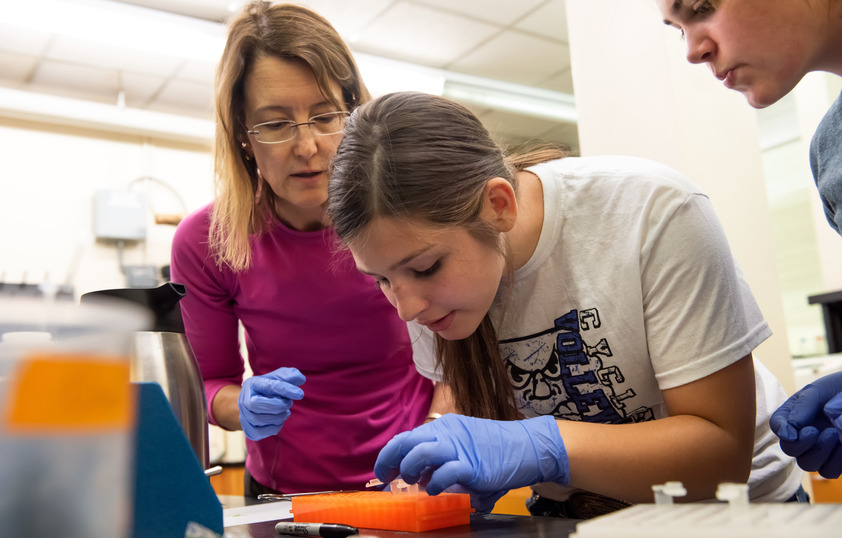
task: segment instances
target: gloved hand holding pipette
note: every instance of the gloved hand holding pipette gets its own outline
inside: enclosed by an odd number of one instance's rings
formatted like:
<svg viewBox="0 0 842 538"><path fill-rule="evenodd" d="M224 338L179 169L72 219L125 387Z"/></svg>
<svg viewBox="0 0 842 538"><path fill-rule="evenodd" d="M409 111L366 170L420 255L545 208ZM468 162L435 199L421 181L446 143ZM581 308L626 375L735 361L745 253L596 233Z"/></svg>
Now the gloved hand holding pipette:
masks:
<svg viewBox="0 0 842 538"><path fill-rule="evenodd" d="M842 371L823 377L807 385L789 398L773 414L770 420L770 428L780 439L781 448L787 454L796 458L799 467L808 471L816 471L826 478L833 479L842 475L842 400Z"/></svg>
<svg viewBox="0 0 842 538"><path fill-rule="evenodd" d="M430 475L425 490L433 496L453 486L460 486L471 493L473 508L480 512L490 511L496 501L510 489L522 487L540 482L553 481L565 485L569 483L570 472L566 450L555 420L551 415L516 421L499 421L448 414L438 419L396 436L382 449L375 464L375 473L382 482L389 482L399 475L408 483L412 484Z"/></svg>
<svg viewBox="0 0 842 538"><path fill-rule="evenodd" d="M245 435L254 442L278 433L289 416L293 401L303 399L304 391L299 387L307 378L296 368L282 367L267 374L250 377L243 382L238 401L240 420Z"/></svg>

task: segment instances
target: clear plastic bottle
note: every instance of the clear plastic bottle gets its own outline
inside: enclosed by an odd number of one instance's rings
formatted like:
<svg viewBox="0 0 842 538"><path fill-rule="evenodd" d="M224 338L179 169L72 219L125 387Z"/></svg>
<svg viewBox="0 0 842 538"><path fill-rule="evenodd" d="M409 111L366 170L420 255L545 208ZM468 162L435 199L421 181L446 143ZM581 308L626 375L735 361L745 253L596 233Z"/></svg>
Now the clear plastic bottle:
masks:
<svg viewBox="0 0 842 538"><path fill-rule="evenodd" d="M103 305L91 306L62 301L0 297L0 479L0 527L4 536L57 536L77 538L111 538L127 536L131 530L133 475L133 432L135 417L134 393L129 381L130 364L129 347L131 334L148 324L148 317L139 309Z"/></svg>

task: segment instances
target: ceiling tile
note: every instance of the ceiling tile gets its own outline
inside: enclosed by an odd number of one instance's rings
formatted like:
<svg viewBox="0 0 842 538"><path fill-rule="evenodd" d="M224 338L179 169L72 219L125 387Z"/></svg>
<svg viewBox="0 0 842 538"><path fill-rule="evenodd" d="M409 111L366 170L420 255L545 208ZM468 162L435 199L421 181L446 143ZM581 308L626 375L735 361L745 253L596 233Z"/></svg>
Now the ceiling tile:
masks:
<svg viewBox="0 0 842 538"><path fill-rule="evenodd" d="M502 26L508 26L514 21L523 17L547 0L520 0L516 1L506 0L416 0L422 3L438 9L466 15L474 19L493 23Z"/></svg>
<svg viewBox="0 0 842 538"><path fill-rule="evenodd" d="M496 26L415 4L400 3L395 5L365 28L359 39L352 42L354 48L362 52L434 67L444 67L485 41L498 31Z"/></svg>
<svg viewBox="0 0 842 538"><path fill-rule="evenodd" d="M51 36L48 32L43 32L36 30L26 29L16 26L0 23L0 50L36 56L41 56L49 44Z"/></svg>
<svg viewBox="0 0 842 538"><path fill-rule="evenodd" d="M578 126L575 124L563 123L559 122L549 127L546 131L538 132L537 137L544 140L558 141L567 147L571 154L578 155L580 151L578 136Z"/></svg>
<svg viewBox="0 0 842 538"><path fill-rule="evenodd" d="M466 103L462 103L478 117L491 134L493 139L500 144L507 147L513 147L529 141L540 141L561 144L568 147L574 146L578 147L578 133L575 125L542 118L527 116L505 111L490 109Z"/></svg>
<svg viewBox="0 0 842 538"><path fill-rule="evenodd" d="M561 41L568 43L568 34L565 0L550 0L536 10L527 15L523 20L519 21L515 24L515 28L541 35L550 39Z"/></svg>
<svg viewBox="0 0 842 538"><path fill-rule="evenodd" d="M357 53L376 55L396 60L572 94L564 0L289 0L309 7L327 18ZM210 119L215 60L177 60L164 53L142 53L123 47L94 45L83 40L56 36L38 29L24 30L0 22L0 85L113 104L120 89L124 89L126 106ZM225 20L232 0L118 0L124 3L183 15L184 28L192 28L195 21L199 34L223 33L224 25L206 22ZM521 141L526 138L546 135L561 143L576 144L575 127L510 113L480 109L476 113L495 126L507 141ZM237 14L245 0L233 0ZM40 67L36 62L46 55L48 59ZM155 18L174 19L159 13Z"/></svg>
<svg viewBox="0 0 842 538"><path fill-rule="evenodd" d="M122 3L134 5L177 14L199 18L211 21L224 22L232 13L231 7L238 13L246 0L127 0L118 0Z"/></svg>
<svg viewBox="0 0 842 538"><path fill-rule="evenodd" d="M396 0L358 0L348 1L326 0L304 0L295 3L306 7L318 13L328 20L342 37L349 43L358 37L359 32L393 4Z"/></svg>
<svg viewBox="0 0 842 538"><path fill-rule="evenodd" d="M492 110L481 115L481 119L489 130L502 132L512 135L528 138L538 137L540 133L546 132L556 127L560 122L553 120L528 116L506 111Z"/></svg>
<svg viewBox="0 0 842 538"><path fill-rule="evenodd" d="M188 60L181 65L174 76L178 78L194 82L213 85L215 76L216 64L210 62L206 62L198 60Z"/></svg>
<svg viewBox="0 0 842 538"><path fill-rule="evenodd" d="M549 79L569 65L569 50L567 45L515 31L509 31L501 34L448 67L452 70L478 76L527 85L531 85Z"/></svg>
<svg viewBox="0 0 842 538"><path fill-rule="evenodd" d="M113 104L116 103L117 94L120 88L119 75L117 70L70 64L64 62L48 61L42 61L35 71L31 83L31 89L44 92L73 98L86 99Z"/></svg>
<svg viewBox="0 0 842 538"><path fill-rule="evenodd" d="M125 99L125 103L128 107L141 108L145 108L154 100L155 96L159 93L166 82L166 78L148 75L129 73L121 73L121 87L124 92Z"/></svg>
<svg viewBox="0 0 842 538"><path fill-rule="evenodd" d="M170 56L148 52L142 52L118 46L104 46L98 43L61 36L57 36L49 49L47 55L50 59L96 66L108 68L162 76L168 76L175 72L184 60Z"/></svg>
<svg viewBox="0 0 842 538"><path fill-rule="evenodd" d="M538 88L550 90L573 95L573 88L572 73L570 67L567 66L543 81L539 81L534 84Z"/></svg>
<svg viewBox="0 0 842 538"><path fill-rule="evenodd" d="M4 84L19 83L25 83L37 65L38 59L29 55L0 51L0 79Z"/></svg>
<svg viewBox="0 0 842 538"><path fill-rule="evenodd" d="M198 117L210 119L212 115L213 98L212 89L206 85L187 81L174 80L166 83L153 101L146 108L154 111Z"/></svg>

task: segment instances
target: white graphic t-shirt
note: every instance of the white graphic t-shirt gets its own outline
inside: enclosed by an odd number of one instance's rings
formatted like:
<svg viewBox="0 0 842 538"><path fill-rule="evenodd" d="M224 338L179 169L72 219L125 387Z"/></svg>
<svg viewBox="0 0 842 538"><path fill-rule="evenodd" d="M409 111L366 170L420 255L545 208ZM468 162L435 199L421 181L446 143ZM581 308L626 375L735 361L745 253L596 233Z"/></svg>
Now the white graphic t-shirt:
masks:
<svg viewBox="0 0 842 538"><path fill-rule="evenodd" d="M542 181L544 200L544 224L538 244L529 262L516 271L505 306L496 302L491 314L496 321L502 354L521 411L526 417L552 415L559 419L606 423L630 423L667 417L662 391L696 381L740 360L772 334L735 262L709 199L684 177L664 165L633 157L564 158L530 168ZM777 501L788 499L799 487L802 475L792 459L783 454L767 424L769 415L786 397L778 381L756 361L758 411L754 462L749 483L752 500ZM409 323L417 368L425 377L441 379L435 368L433 335L425 328ZM540 484L535 488L543 495L562 501L569 494L567 487Z"/></svg>

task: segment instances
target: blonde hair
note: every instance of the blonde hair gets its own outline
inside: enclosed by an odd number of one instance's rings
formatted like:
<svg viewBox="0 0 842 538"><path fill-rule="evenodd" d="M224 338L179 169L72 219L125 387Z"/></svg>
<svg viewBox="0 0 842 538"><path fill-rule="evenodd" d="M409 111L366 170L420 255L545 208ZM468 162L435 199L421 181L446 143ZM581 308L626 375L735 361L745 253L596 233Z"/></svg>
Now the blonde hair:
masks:
<svg viewBox="0 0 842 538"><path fill-rule="evenodd" d="M560 148L548 147L507 156L476 117L465 107L444 98L416 92L399 92L378 98L359 108L349 119L332 166L327 212L339 237L346 245L366 241L366 227L377 217L416 219L443 228L456 226L463 227L479 242L496 249L508 257L504 236L481 217L482 194L487 181L496 177L507 179L517 191L516 173L532 165L565 156ZM466 339L449 341L436 335L437 363L453 395L458 410L467 415L498 419L520 418L511 383L500 354L496 330L487 313L476 331Z"/></svg>
<svg viewBox="0 0 842 538"><path fill-rule="evenodd" d="M330 87L340 87L343 103L332 103L339 109L352 110L370 99L350 50L329 22L315 12L299 6L286 4L272 6L268 1L249 3L231 24L226 44L216 73L215 96L216 133L214 151L215 197L208 240L216 263L238 271L248 268L251 258L250 234L262 233L271 219L275 196L271 189L266 189L259 202L254 201L259 178L256 163L247 157L242 144L247 139L244 124L244 85L257 58L269 56L304 62L311 69L322 92L329 99L335 99Z"/></svg>

